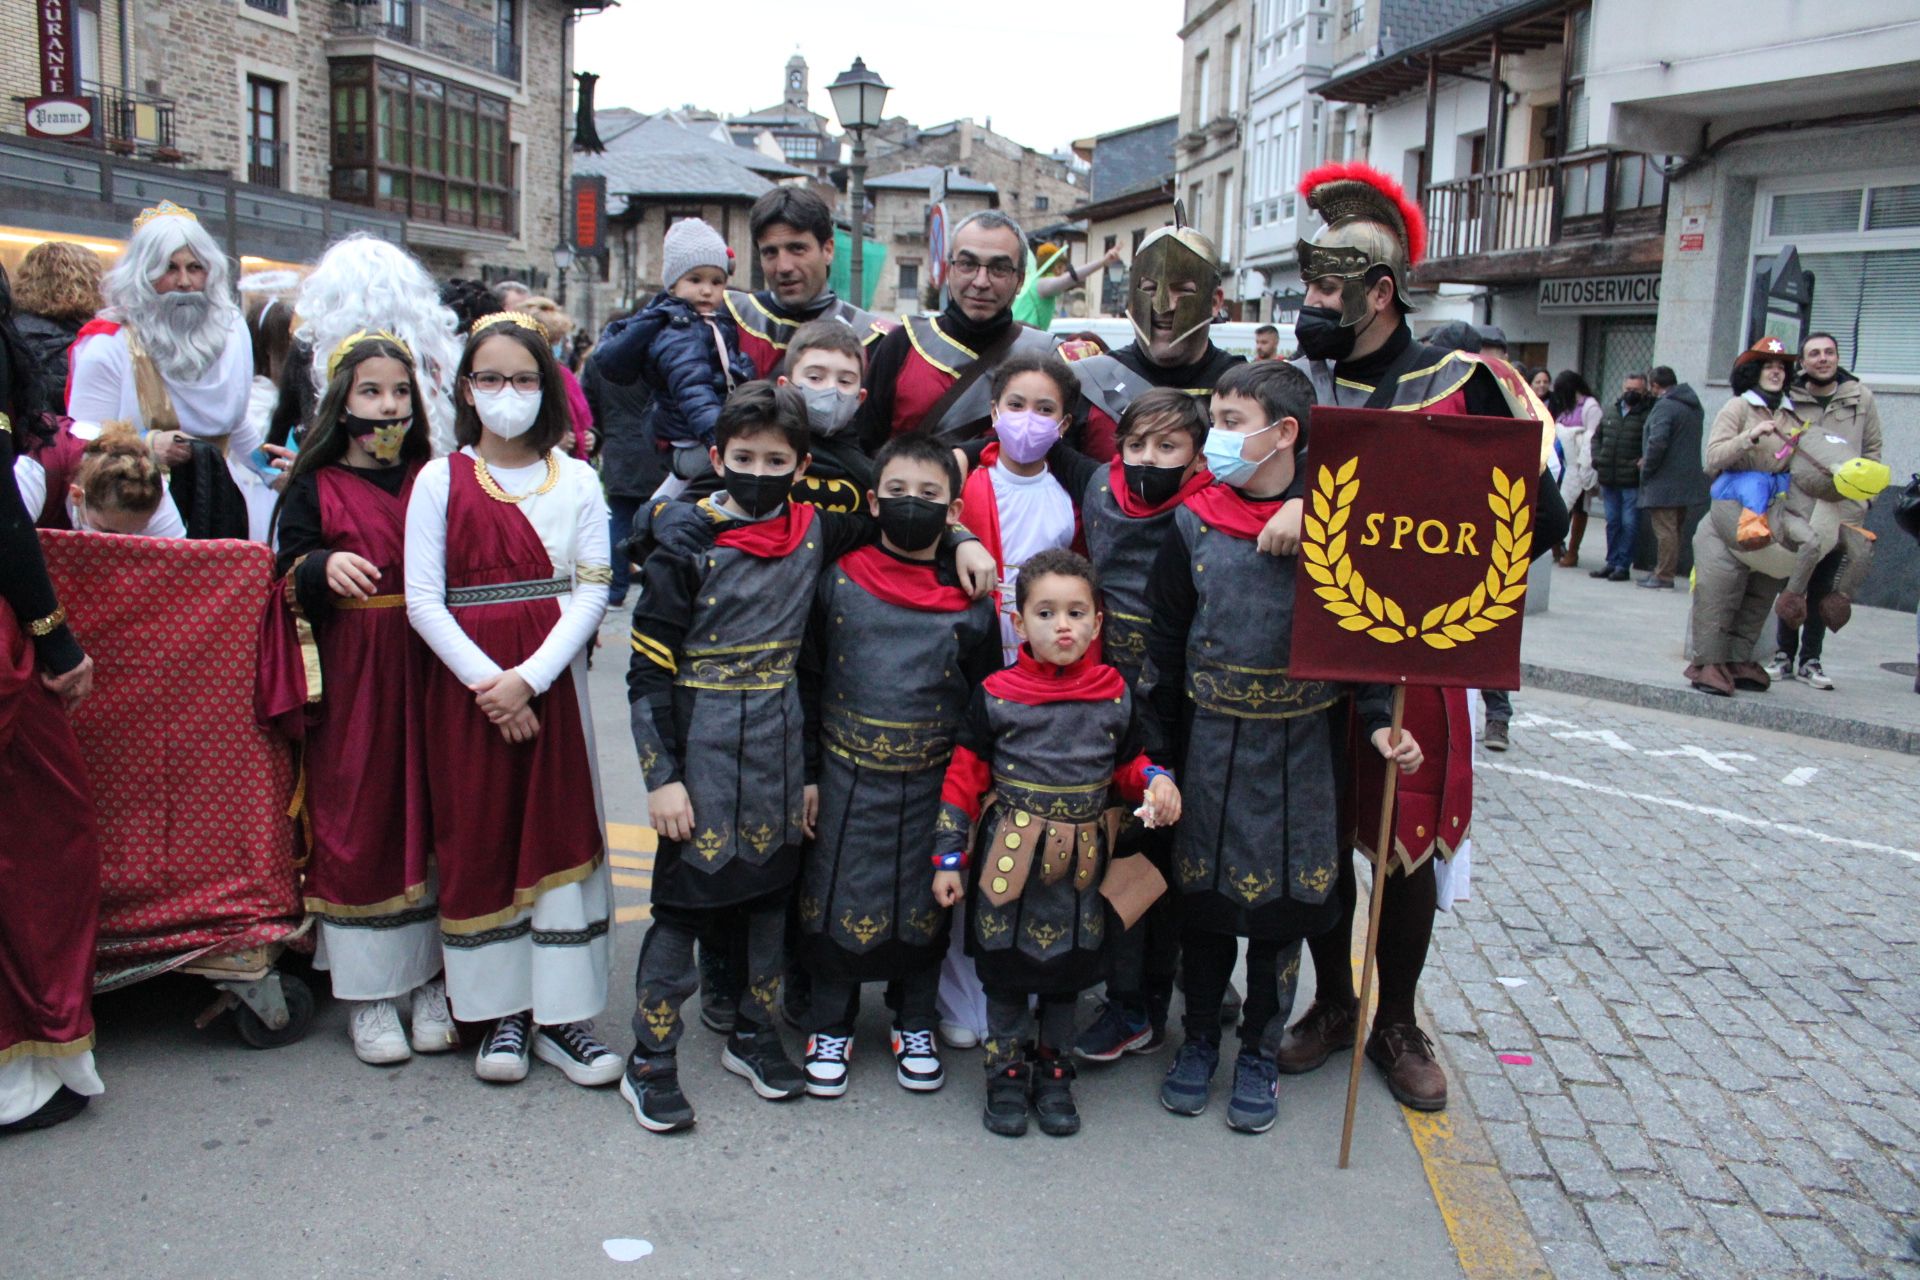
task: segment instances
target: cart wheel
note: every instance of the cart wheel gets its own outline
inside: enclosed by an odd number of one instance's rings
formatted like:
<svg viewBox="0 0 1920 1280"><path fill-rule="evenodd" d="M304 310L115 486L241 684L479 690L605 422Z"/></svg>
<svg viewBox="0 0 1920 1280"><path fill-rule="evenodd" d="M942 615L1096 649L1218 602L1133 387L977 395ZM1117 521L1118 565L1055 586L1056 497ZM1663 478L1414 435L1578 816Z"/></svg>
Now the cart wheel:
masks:
<svg viewBox="0 0 1920 1280"><path fill-rule="evenodd" d="M250 1047L257 1049L279 1048L294 1043L303 1038L314 1014L315 1000L310 988L302 979L280 972L278 980L288 1013L287 1025L278 1029L270 1028L253 1009L242 1003L234 1008L236 1030L242 1041Z"/></svg>

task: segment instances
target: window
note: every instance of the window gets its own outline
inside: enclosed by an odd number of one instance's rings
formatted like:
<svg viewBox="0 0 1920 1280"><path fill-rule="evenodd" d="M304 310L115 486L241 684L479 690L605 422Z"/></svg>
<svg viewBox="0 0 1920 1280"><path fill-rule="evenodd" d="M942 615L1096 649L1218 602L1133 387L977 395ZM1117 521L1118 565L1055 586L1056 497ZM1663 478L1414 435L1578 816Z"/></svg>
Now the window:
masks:
<svg viewBox="0 0 1920 1280"><path fill-rule="evenodd" d="M520 7L519 0L496 0L495 71L504 78L516 80L519 76L518 14Z"/></svg>
<svg viewBox="0 0 1920 1280"><path fill-rule="evenodd" d="M334 198L372 205L418 219L499 232L513 230L512 195L515 178L509 139L509 109L507 100L374 60L332 63L332 193Z"/></svg>
<svg viewBox="0 0 1920 1280"><path fill-rule="evenodd" d="M1034 211L1039 212L1049 211L1050 205L1050 197L1042 195L1036 195L1032 201L1032 207Z"/></svg>
<svg viewBox="0 0 1920 1280"><path fill-rule="evenodd" d="M1561 141L1560 155L1572 154L1587 147L1589 138L1588 104L1584 85L1591 48L1591 9L1580 9L1573 14L1573 47L1570 60L1570 73L1567 84L1568 117L1566 135Z"/></svg>
<svg viewBox="0 0 1920 1280"><path fill-rule="evenodd" d="M256 10L280 16L287 16L289 9L288 0L245 0L246 6Z"/></svg>
<svg viewBox="0 0 1920 1280"><path fill-rule="evenodd" d="M1792 242L1803 267L1815 277L1810 327L1835 334L1844 366L1864 380L1920 387L1920 348L1911 337L1920 326L1920 174L1909 172L1880 181L1826 182L1817 188L1766 192L1756 202L1753 243L1754 267Z"/></svg>
<svg viewBox="0 0 1920 1280"><path fill-rule="evenodd" d="M919 287L919 262L903 262L899 263L897 288L896 292L899 299L917 299Z"/></svg>
<svg viewBox="0 0 1920 1280"><path fill-rule="evenodd" d="M1208 54L1202 53L1195 60L1195 128L1204 127L1211 120L1210 61Z"/></svg>
<svg viewBox="0 0 1920 1280"><path fill-rule="evenodd" d="M282 137L282 95L284 86L278 82L250 75L246 80L247 158L247 182L277 188L284 186L286 150Z"/></svg>
<svg viewBox="0 0 1920 1280"><path fill-rule="evenodd" d="M1228 173L1220 179L1221 234L1219 241L1221 261L1231 264L1235 251L1235 231L1237 220L1236 189L1236 179L1234 174Z"/></svg>
<svg viewBox="0 0 1920 1280"><path fill-rule="evenodd" d="M789 160L801 159L808 160L817 158L819 153L819 138L813 135L792 135L781 138L782 149Z"/></svg>
<svg viewBox="0 0 1920 1280"><path fill-rule="evenodd" d="M1228 97L1223 104L1223 113L1232 113L1239 109L1242 97L1241 35L1237 29L1227 36L1225 54L1228 70Z"/></svg>

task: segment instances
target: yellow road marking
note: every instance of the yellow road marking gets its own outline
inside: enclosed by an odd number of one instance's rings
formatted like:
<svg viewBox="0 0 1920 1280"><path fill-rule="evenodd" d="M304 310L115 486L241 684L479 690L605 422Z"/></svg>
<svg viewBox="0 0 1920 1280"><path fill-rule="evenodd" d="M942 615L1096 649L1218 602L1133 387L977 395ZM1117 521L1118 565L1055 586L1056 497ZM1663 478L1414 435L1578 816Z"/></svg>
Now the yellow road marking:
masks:
<svg viewBox="0 0 1920 1280"><path fill-rule="evenodd" d="M649 888L651 884L651 875L637 875L614 873L611 879L616 886L632 888Z"/></svg>
<svg viewBox="0 0 1920 1280"><path fill-rule="evenodd" d="M645 857L636 857L628 855L614 854L610 859L612 867L635 870L651 870L654 865L654 860L651 856Z"/></svg>
<svg viewBox="0 0 1920 1280"><path fill-rule="evenodd" d="M615 919L618 924L651 919L651 905L642 905L618 908L615 913Z"/></svg>
<svg viewBox="0 0 1920 1280"><path fill-rule="evenodd" d="M636 824L609 822L607 826L607 843L612 850L639 853L654 853L657 848L657 833L651 828Z"/></svg>
<svg viewBox="0 0 1920 1280"><path fill-rule="evenodd" d="M1549 1280L1552 1274L1476 1117L1460 1095L1458 1073L1450 1070L1450 1112L1426 1113L1400 1107L1466 1280ZM1364 866L1351 950L1353 969L1358 973L1363 961L1370 867ZM1377 1007L1378 969L1373 1004Z"/></svg>

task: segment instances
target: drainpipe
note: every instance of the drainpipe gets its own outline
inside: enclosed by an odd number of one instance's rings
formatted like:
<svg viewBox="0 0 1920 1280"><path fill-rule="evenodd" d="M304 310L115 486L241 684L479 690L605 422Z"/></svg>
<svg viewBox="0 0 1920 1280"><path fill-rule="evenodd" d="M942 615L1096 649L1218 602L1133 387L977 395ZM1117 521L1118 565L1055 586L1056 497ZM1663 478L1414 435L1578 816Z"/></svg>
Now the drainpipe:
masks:
<svg viewBox="0 0 1920 1280"><path fill-rule="evenodd" d="M117 6L120 77L120 86L123 93L130 92L132 88L132 51L129 30L129 7L128 0L118 0Z"/></svg>

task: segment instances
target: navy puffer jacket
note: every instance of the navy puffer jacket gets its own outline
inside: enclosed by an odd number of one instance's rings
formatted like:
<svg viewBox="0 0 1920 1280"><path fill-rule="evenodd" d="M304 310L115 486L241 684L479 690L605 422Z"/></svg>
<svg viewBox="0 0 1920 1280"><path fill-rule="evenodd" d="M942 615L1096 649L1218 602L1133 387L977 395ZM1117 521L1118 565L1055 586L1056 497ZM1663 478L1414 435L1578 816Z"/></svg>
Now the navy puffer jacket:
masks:
<svg viewBox="0 0 1920 1280"><path fill-rule="evenodd" d="M643 379L654 395L652 430L659 444L692 441L712 445L716 418L731 387L754 377L754 367L739 350L737 325L724 309L712 316L701 316L690 303L662 292L639 314L609 326L594 357L607 379L626 386Z"/></svg>

